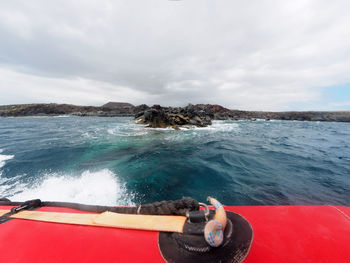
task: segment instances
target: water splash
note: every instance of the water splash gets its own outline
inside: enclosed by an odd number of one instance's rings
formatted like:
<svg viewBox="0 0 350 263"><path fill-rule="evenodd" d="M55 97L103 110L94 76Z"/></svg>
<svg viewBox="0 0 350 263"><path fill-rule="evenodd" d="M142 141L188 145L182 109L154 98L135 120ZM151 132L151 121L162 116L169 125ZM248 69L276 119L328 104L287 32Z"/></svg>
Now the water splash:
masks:
<svg viewBox="0 0 350 263"><path fill-rule="evenodd" d="M23 201L38 198L42 200L75 202L89 204L112 205L124 205L129 206L133 205L126 193L125 187L117 178L114 173L107 169L104 169L96 172L85 171L78 177L69 175L59 176L55 174L47 175L44 180L35 184L28 188L27 185L20 184L16 186L18 193L8 197L12 200L17 201Z"/></svg>
<svg viewBox="0 0 350 263"><path fill-rule="evenodd" d="M3 149L0 149L0 169L5 166L7 160L9 160L13 158L15 156L13 155L5 155L1 154L3 151ZM0 175L1 177L2 173L0 170Z"/></svg>

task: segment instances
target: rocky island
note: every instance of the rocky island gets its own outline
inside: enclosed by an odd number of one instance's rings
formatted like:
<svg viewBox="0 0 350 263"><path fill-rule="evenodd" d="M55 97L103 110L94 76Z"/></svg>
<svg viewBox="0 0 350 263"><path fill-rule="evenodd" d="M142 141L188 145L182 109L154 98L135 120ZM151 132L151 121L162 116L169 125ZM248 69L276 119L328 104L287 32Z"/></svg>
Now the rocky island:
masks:
<svg viewBox="0 0 350 263"><path fill-rule="evenodd" d="M46 116L57 116L61 115L84 116L115 117L135 117L138 123L145 124L149 127L158 128L172 127L176 129L182 126L191 126L204 127L212 124L212 120L254 120L258 119L273 120L323 121L346 122L350 122L350 111L299 111L277 112L252 111L232 110L219 105L207 104L198 104L194 105L190 104L184 107L163 107L159 105L154 105L150 107L144 104L137 106L123 102L110 102L101 106L81 106L66 104L21 104L0 106L0 117Z"/></svg>
<svg viewBox="0 0 350 263"><path fill-rule="evenodd" d="M200 104L194 105L190 104L185 107L162 107L158 105L155 105L151 107L143 108L143 110L135 113L135 119L142 124L148 124L149 127L157 128L172 127L176 129L180 126L188 126L193 125L199 127L204 127L210 125L212 120L249 120L254 121L258 119L271 120L287 120L310 121L325 121L346 122L350 122L350 111L330 111L320 112L316 111L302 112L274 112L252 111L230 110L219 105L205 104Z"/></svg>
<svg viewBox="0 0 350 263"><path fill-rule="evenodd" d="M156 128L162 128L171 127L177 129L181 126L192 125L199 127L204 127L212 124L211 120L214 119L214 113L209 107L198 105L189 105L185 107L171 108L173 107L162 107L159 105L155 105L150 108L147 108L142 111L136 113L135 118L139 124L148 124L149 127Z"/></svg>

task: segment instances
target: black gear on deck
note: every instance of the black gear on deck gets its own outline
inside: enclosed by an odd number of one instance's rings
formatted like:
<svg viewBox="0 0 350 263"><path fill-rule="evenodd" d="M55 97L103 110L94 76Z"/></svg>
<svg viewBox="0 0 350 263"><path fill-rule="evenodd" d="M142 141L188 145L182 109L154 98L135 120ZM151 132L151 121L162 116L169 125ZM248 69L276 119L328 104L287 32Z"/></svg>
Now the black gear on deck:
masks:
<svg viewBox="0 0 350 263"><path fill-rule="evenodd" d="M159 232L159 248L163 258L166 262L173 263L181 262L182 263L192 263L196 262L207 263L214 263L218 262L225 263L239 263L243 261L249 252L253 238L253 231L251 226L247 220L238 214L231 212L227 212L227 224L224 233L224 240L222 245L218 247L210 247L205 240L203 230L206 222L193 224L193 223L186 222L183 233L179 233ZM209 220L214 217L214 212L212 209L211 211Z"/></svg>
<svg viewBox="0 0 350 263"><path fill-rule="evenodd" d="M18 210L18 208L22 207L21 210L25 209L29 210L33 210L38 208L47 206L54 207L62 207L75 209L83 211L90 212L101 213L107 211L118 213L131 214L158 215L178 215L185 216L188 211L195 211L199 210L199 203L194 199L189 197L185 197L179 200L175 200L156 202L148 204L144 204L137 207L122 207L110 206L88 205L76 203L64 202L42 202L38 199L28 201L24 202L12 202L6 198L0 198L0 205L5 205L16 206ZM0 217L0 224L11 220L10 216L14 212L10 212Z"/></svg>

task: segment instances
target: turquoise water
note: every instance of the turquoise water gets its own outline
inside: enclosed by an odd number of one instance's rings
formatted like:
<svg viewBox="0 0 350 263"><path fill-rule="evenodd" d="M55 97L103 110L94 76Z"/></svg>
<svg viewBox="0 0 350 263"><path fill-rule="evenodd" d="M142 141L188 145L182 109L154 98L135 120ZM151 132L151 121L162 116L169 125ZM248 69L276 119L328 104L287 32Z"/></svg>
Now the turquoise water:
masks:
<svg viewBox="0 0 350 263"><path fill-rule="evenodd" d="M130 205L161 200L176 199L186 196L191 196L203 202L209 194L214 196L227 205L244 205L321 204L350 205L350 123L297 122L293 121L215 121L211 127L180 130L160 129L149 129L137 124L130 118L66 117L32 118L0 118L0 196L7 197L13 200L24 200L38 197L44 200L81 202L93 204L118 205Z"/></svg>

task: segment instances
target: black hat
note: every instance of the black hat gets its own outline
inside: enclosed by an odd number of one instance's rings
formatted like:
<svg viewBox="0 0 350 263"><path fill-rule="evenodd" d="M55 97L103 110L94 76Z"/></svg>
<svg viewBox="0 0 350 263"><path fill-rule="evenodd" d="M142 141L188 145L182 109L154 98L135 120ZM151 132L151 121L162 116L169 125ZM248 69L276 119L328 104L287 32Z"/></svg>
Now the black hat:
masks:
<svg viewBox="0 0 350 263"><path fill-rule="evenodd" d="M205 263L210 262L223 262L238 263L243 261L248 254L253 240L253 231L251 225L245 218L238 214L227 211L227 224L224 233L224 240L221 246L217 247L212 247L208 245L202 233L194 234L181 233L159 232L159 248L163 258L166 262L173 263L188 263L201 262ZM200 228L203 230L205 225L205 221ZM213 217L214 213L212 210L210 216ZM192 224L193 223L186 222L186 224Z"/></svg>

